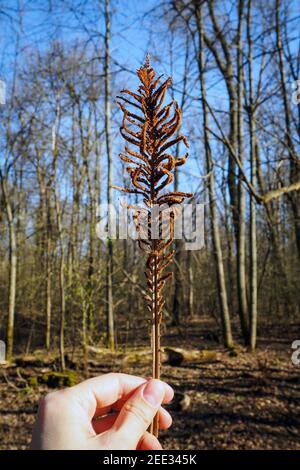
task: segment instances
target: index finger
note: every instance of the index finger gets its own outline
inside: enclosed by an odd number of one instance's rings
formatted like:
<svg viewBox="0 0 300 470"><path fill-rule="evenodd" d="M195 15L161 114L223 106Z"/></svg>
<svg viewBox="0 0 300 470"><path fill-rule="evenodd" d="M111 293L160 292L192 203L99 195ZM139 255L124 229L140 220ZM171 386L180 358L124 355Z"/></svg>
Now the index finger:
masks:
<svg viewBox="0 0 300 470"><path fill-rule="evenodd" d="M137 387L146 382L146 379L141 377L120 373L109 373L104 375L92 378L78 384L68 389L68 394L80 404L91 420L93 418L96 412L108 412L112 405L122 399L122 400L132 394Z"/></svg>

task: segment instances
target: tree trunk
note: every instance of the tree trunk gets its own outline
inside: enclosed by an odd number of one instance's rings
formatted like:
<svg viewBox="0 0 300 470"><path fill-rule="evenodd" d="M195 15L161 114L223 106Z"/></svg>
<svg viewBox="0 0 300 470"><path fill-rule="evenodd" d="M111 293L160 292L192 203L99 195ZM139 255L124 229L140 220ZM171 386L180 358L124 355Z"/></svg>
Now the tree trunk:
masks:
<svg viewBox="0 0 300 470"><path fill-rule="evenodd" d="M204 45L203 34L202 11L202 7L197 4L196 11L196 16L199 39L199 51L198 64L202 103L204 140L206 163L206 169L208 177L209 202L211 217L210 216L213 245L213 251L215 262L221 316L224 345L231 348L233 344L230 317L228 306L227 294L220 237L217 218L216 200L215 183L211 150L208 133L208 113L206 97L206 87L204 71Z"/></svg>
<svg viewBox="0 0 300 470"><path fill-rule="evenodd" d="M60 358L61 368L63 372L65 369L65 313L66 309L65 302L65 253L63 236L62 229L62 217L60 205L56 194L55 196L58 236L59 236L60 248L60 262L59 275L60 297L60 329L59 340Z"/></svg>
<svg viewBox="0 0 300 470"><path fill-rule="evenodd" d="M183 254L182 252L183 244L183 240L174 240L175 249L174 264L174 292L172 314L172 324L179 327L181 321L180 316L180 312L183 294L183 285L181 272L180 268L182 261ZM186 42L185 55L184 68L183 79L183 83L180 107L183 109L185 104L186 96L186 90L188 74L188 62L189 54L188 41ZM175 167L174 172L174 191L177 193L179 185L179 177L178 168ZM176 146L176 154L175 152L176 160L179 156L179 143ZM181 124L177 132L180 133Z"/></svg>
<svg viewBox="0 0 300 470"><path fill-rule="evenodd" d="M8 305L7 327L6 336L6 343L7 361L11 361L13 357L14 335L15 306L16 294L17 261L17 251L16 236L12 208L9 199L6 181L1 171L0 174L1 185L7 219L9 231L9 282Z"/></svg>
<svg viewBox="0 0 300 470"><path fill-rule="evenodd" d="M243 216L241 217L240 210L244 211L244 190L242 186L240 171L239 172L239 181L237 184L236 175L236 170L237 166L236 161L232 153L232 148L236 155L242 150L242 138L241 113L239 108L242 102L242 67L238 65L238 90L235 84L235 78L231 48L230 44L227 41L223 31L218 22L215 12L215 0L210 0L207 4L216 40L211 40L205 33L204 35L204 41L213 54L218 67L224 78L229 98L229 135L228 139L230 146L225 142L228 148L229 153L228 168L228 185L237 253L237 284L239 307L239 314L242 331L245 341L248 337L248 328L247 305L245 286L245 263L243 262L245 249L245 233ZM223 53L224 61L216 45L217 40L220 44ZM238 60L242 65L242 52L240 49ZM238 51L241 47L241 36L239 40ZM194 1L197 9L198 2ZM241 21L239 21L239 27L241 27ZM242 227L239 226L242 219Z"/></svg>
<svg viewBox="0 0 300 470"><path fill-rule="evenodd" d="M107 169L108 173L107 186L107 203L109 208L112 201L112 160L111 137L111 117L110 94L110 31L111 27L110 14L110 0L105 0L105 56L104 73L105 95L105 135L107 159ZM111 239L109 236L107 244L107 258L106 281L107 334L107 339L108 347L113 351L115 348L115 332L114 321L113 298L113 278L113 244ZM111 227L111 217L110 210L108 210L108 226Z"/></svg>
<svg viewBox="0 0 300 470"><path fill-rule="evenodd" d="M52 307L52 236L51 229L52 231L51 222L51 189L47 187L46 192L47 215L46 226L46 348L48 352L50 350L51 336L51 329Z"/></svg>
<svg viewBox="0 0 300 470"><path fill-rule="evenodd" d="M276 42L279 61L280 84L283 103L285 123L285 139L289 157L290 167L290 182L294 183L300 180L300 172L299 159L294 147L294 144L292 136L293 134L291 122L291 114L289 102L289 92L287 89L287 82L284 61L284 54L280 20L281 0L276 0ZM288 197L291 205L294 219L294 225L296 244L298 256L300 260L300 191L298 190L290 193Z"/></svg>
<svg viewBox="0 0 300 470"><path fill-rule="evenodd" d="M246 254L245 250L246 246L245 225L245 190L243 184L243 177L240 169L239 169L238 192L238 215L239 221L238 225L237 258L237 274L238 284L239 310L241 325L245 343L247 344L249 339L248 320L247 291L246 293ZM244 77L243 70L243 40L242 36L243 30L244 0L239 0L238 7L238 16L239 20L238 25L237 67L237 79L238 115L238 154L241 165L243 165L244 160L243 137L243 81Z"/></svg>
<svg viewBox="0 0 300 470"><path fill-rule="evenodd" d="M257 250L256 227L256 202L254 196L250 193L250 335L249 342L250 348L253 352L256 348L257 328ZM255 114L253 91L253 43L251 33L252 5L252 0L248 0L247 23L248 55L248 72L249 94L249 113L250 151L251 181L252 186L256 189L257 172L256 168L257 160L255 153L257 148L256 141Z"/></svg>
<svg viewBox="0 0 300 470"><path fill-rule="evenodd" d="M188 314L189 318L193 318L194 314L194 275L193 271L192 260L191 251L189 250L187 254L187 260L188 280Z"/></svg>

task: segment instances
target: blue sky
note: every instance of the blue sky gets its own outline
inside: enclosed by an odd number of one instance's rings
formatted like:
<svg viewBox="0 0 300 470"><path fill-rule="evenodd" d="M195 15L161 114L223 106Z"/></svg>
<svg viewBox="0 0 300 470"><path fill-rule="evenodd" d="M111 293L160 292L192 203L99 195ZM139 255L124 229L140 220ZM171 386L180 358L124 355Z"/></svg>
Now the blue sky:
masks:
<svg viewBox="0 0 300 470"><path fill-rule="evenodd" d="M71 43L77 40L84 43L88 36L97 47L103 43L99 34L104 33L103 10L103 0L0 0L0 12L4 9L7 15L0 15L0 76L6 80L9 86L16 42L19 37L22 58L26 58L28 52L37 49L41 51L46 50L52 40L60 40L65 43ZM112 10L112 30L111 53L114 62L112 67L113 73L123 68L117 77L118 86L134 86L138 83L133 73L143 62L146 52L150 52L159 73L172 74L174 80L175 96L180 102L180 94L176 90L181 90L183 64L182 39L179 34L175 39L171 55L171 35L161 19L162 11L157 9L158 0L111 0ZM191 96L188 102L188 108L184 113L184 124L189 133L193 157L182 171L183 185L195 187L199 186L199 175L203 176L205 172L199 152L198 135L194 134L201 128L201 120L199 96L199 83L193 83L196 76L196 67L194 64L189 81L189 92ZM219 110L227 110L228 100L223 81L212 70L207 78L210 102ZM300 0L291 0L290 5L296 17L300 13ZM295 35L295 48L298 43L297 36L300 28L297 28L297 20L290 25L290 33ZM232 9L234 19L234 2L225 0L223 4L225 9ZM121 142L115 139L114 151L117 155ZM254 25L259 25L262 19L254 17ZM118 127L116 122L113 130L117 136ZM152 12L151 17L146 14Z"/></svg>
<svg viewBox="0 0 300 470"><path fill-rule="evenodd" d="M0 41L2 52L0 56L1 74L10 88L11 73L13 66L15 48L18 40L21 52L20 57L20 63L34 50L45 51L52 40L59 40L66 44L71 44L75 41L86 42L88 37L92 38L90 44L98 46L102 44L102 40L98 33L104 34L103 8L102 2L97 0L66 0L62 1L26 0L12 0L5 3L8 16L0 18L3 28L0 34ZM165 54L168 59L161 62L160 58L166 47L168 53L170 46L170 40L163 23L159 21L152 25L146 13L157 7L158 2L154 0L130 0L125 2L121 0L112 0L112 25L111 54L113 59L112 72L118 71L117 82L121 88L125 85L134 87L138 84L135 70L143 63L146 52L150 52L154 60L158 73L173 74L175 88L181 89L177 77L181 77L181 71L183 64L183 56L174 50L172 67L169 60L169 53ZM118 154L121 144L120 140L114 138L114 142L119 141L114 147L114 153ZM120 166L115 165L115 178L120 175ZM113 127L113 131L118 137L118 122ZM191 163L185 167L185 172L194 167ZM196 166L193 171L196 176L199 172ZM180 96L175 90L175 95L180 101ZM72 11L70 5L76 6ZM186 180L182 182L186 187Z"/></svg>

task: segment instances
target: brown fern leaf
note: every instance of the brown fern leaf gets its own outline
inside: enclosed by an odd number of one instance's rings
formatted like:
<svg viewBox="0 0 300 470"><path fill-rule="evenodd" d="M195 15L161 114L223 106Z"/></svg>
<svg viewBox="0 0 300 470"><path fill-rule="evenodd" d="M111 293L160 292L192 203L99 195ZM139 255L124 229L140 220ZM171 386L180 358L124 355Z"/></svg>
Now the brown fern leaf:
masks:
<svg viewBox="0 0 300 470"><path fill-rule="evenodd" d="M144 63L136 72L141 84L136 93L124 88L118 98L118 103L123 113L123 117L120 132L123 137L134 148L126 146L120 157L123 162L128 163L127 170L132 182L132 188L115 188L128 193L142 194L144 203L148 209L137 210L134 215L134 221L138 236L139 245L148 254L145 273L149 292L145 299L152 316L153 378L160 378L160 327L164 305L164 301L162 292L167 280L173 273L162 274L167 266L171 263L173 256L172 246L174 233L174 214L171 206L182 203L184 199L192 197L192 193L178 192L164 192L165 188L173 181L175 167L183 165L188 157L188 153L178 158L168 152L170 148L182 142L188 147L188 141L184 135L177 134L180 128L182 114L180 108L175 100L163 107L164 99L168 88L172 82L170 77L161 83L161 76L157 78L154 70L151 66L149 55ZM152 433L157 436L159 424L156 416L152 426ZM153 236L153 226L157 232ZM169 217L165 216L166 212L170 212Z"/></svg>

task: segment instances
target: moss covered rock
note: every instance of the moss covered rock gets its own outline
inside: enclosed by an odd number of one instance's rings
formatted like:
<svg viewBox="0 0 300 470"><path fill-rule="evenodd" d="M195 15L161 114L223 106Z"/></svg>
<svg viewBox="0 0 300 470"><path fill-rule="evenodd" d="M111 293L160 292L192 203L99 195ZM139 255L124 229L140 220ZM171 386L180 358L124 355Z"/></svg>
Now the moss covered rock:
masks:
<svg viewBox="0 0 300 470"><path fill-rule="evenodd" d="M73 371L68 371L63 373L55 372L48 372L42 375L42 376L39 381L41 383L46 385L50 388L55 388L70 387L74 385L78 382L76 373Z"/></svg>
<svg viewBox="0 0 300 470"><path fill-rule="evenodd" d="M26 356L17 357L15 360L16 365L20 367L41 367L45 365L47 363L46 362L42 357L38 357L34 355L24 355Z"/></svg>

